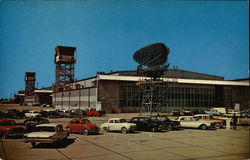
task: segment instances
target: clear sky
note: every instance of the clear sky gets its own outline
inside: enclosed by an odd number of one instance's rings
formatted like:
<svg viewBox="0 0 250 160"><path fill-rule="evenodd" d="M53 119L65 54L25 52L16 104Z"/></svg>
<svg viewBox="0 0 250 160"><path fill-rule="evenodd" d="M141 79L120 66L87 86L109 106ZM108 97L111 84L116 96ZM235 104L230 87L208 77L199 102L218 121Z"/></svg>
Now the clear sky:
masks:
<svg viewBox="0 0 250 160"><path fill-rule="evenodd" d="M249 77L249 3L246 1L238 1L234 2L230 1L172 1L150 0L139 1L131 0L126 1L108 0L80 1L76 0L52 1L7 1L1 0L0 6L0 98L8 98L19 90L24 88L24 76L25 72L36 72L36 76L39 88L51 86L55 79L55 66L54 62L55 46L60 45L77 47L75 71L75 78L80 79L87 78L91 76L95 76L97 71L105 71L103 72L126 70L134 70L138 64L132 60L132 56L135 51L146 45L158 42L164 42L170 49L169 61L172 67L177 65L180 69L214 75L223 76L227 80L243 78Z"/></svg>

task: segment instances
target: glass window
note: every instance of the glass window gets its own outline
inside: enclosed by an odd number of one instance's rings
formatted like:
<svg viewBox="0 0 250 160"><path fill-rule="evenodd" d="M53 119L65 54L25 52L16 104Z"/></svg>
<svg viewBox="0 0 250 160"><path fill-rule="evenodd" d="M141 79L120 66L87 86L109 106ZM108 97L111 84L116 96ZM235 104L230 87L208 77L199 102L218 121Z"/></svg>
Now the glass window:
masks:
<svg viewBox="0 0 250 160"><path fill-rule="evenodd" d="M133 118L131 122L138 122L138 118Z"/></svg>

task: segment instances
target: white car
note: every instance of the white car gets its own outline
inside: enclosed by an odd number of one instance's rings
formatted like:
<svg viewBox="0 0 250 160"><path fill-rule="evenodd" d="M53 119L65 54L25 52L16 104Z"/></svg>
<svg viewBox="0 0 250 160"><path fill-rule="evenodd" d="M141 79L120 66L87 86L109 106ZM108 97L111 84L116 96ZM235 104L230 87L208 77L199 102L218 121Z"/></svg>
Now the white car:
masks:
<svg viewBox="0 0 250 160"><path fill-rule="evenodd" d="M30 111L26 113L25 112L25 117L30 118L37 117L41 116L40 112L35 110L32 110Z"/></svg>
<svg viewBox="0 0 250 160"><path fill-rule="evenodd" d="M215 123L213 122L198 120L200 119L192 116L181 116L176 120L180 121L180 124L182 128L196 128L205 130L210 128L212 129L216 129L215 127Z"/></svg>
<svg viewBox="0 0 250 160"><path fill-rule="evenodd" d="M51 124L42 124L38 125L35 127L35 131L24 135L24 141L25 143L29 143L30 142L32 146L36 146L37 143L55 143L61 141L65 139L69 136L69 132L68 130L64 130L63 126L60 124L55 124L49 123Z"/></svg>
<svg viewBox="0 0 250 160"><path fill-rule="evenodd" d="M105 131L122 131L122 133L133 132L136 128L136 124L132 123L130 123L126 122L126 120L122 118L112 118L110 119L109 119L107 123L101 124L100 128L104 130Z"/></svg>

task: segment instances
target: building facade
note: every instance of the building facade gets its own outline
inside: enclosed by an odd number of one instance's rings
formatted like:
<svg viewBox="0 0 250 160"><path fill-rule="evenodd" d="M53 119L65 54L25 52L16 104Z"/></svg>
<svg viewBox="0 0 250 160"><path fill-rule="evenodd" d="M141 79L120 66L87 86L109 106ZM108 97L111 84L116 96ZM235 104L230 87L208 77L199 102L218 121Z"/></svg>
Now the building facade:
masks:
<svg viewBox="0 0 250 160"><path fill-rule="evenodd" d="M162 110L169 112L173 109L188 109L193 110L204 109L208 109L212 107L220 107L233 108L235 104L239 104L241 109L249 108L249 79L230 81L225 81L223 77L216 76L180 70L169 70L161 79L161 83L158 90L160 97L161 107L158 111ZM53 93L53 98L52 102L55 107L60 109L93 108L103 109L107 112L133 112L146 111L141 106L143 98L143 91L138 82L150 79L149 77L140 77L136 76L136 71L122 71L120 72L115 72L107 74L97 74L97 76L77 81L65 87L63 91Z"/></svg>

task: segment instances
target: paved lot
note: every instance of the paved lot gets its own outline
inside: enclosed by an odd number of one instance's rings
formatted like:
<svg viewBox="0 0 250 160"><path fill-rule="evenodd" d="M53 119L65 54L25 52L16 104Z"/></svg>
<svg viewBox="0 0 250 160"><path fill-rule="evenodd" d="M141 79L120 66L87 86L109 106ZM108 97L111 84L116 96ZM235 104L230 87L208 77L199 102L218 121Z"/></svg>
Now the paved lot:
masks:
<svg viewBox="0 0 250 160"><path fill-rule="evenodd" d="M84 136L79 134L71 134L67 141L54 145L47 145L43 144L39 145L35 148L32 148L30 144L24 143L22 139L2 139L0 143L0 156L2 159L15 160L61 160L99 159L106 160L112 159L113 160L117 159L121 160L132 159L151 159L164 160L171 159L169 160L178 159L203 159L201 160L209 159L244 160L249 158L249 127L241 127L236 130L227 130L223 129L217 130L210 130L202 131L204 130L187 129L175 131L155 133L149 132L140 132L125 134L117 132L102 133L99 135ZM55 119L51 121L58 121L65 122L66 119Z"/></svg>
<svg viewBox="0 0 250 160"><path fill-rule="evenodd" d="M23 142L23 139L0 139L0 159L13 160L82 160L86 159L91 160L111 160L141 160L139 159L148 160L172 160L177 159L181 160L188 159L211 160L246 160L249 156L249 126L241 127L237 127L237 130L228 130L224 129L214 130L207 130L185 129L176 131L164 132L158 132L154 133L150 132L139 132L124 134L117 132L102 133L99 135L92 135L86 136L78 134L70 134L69 139L59 144L49 145L41 144L34 148L29 144ZM121 117L129 119L137 114L109 114L105 117L90 117L89 120L99 126L102 123L111 117ZM58 119L48 119L52 122L58 122L66 126L70 119L64 118ZM25 120L17 120L21 122Z"/></svg>

